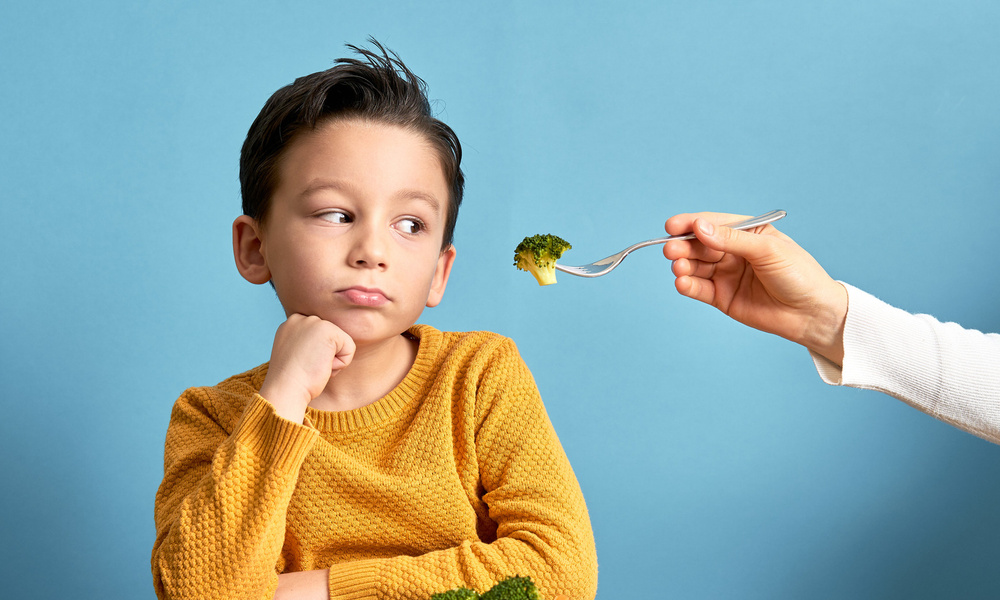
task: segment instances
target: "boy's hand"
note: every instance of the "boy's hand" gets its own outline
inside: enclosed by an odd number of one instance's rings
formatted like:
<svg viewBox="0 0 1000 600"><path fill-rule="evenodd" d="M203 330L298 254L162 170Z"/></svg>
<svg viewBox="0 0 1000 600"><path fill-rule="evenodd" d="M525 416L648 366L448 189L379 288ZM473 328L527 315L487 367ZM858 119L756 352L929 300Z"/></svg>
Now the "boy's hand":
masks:
<svg viewBox="0 0 1000 600"><path fill-rule="evenodd" d="M331 378L352 361L355 350L355 344L352 338L337 326L318 317L293 314L276 330L268 371L259 394L273 405L278 415L295 422L302 424L308 404L322 393Z"/></svg>
<svg viewBox="0 0 1000 600"><path fill-rule="evenodd" d="M329 600L329 569L283 573L278 575L278 586L272 600Z"/></svg>

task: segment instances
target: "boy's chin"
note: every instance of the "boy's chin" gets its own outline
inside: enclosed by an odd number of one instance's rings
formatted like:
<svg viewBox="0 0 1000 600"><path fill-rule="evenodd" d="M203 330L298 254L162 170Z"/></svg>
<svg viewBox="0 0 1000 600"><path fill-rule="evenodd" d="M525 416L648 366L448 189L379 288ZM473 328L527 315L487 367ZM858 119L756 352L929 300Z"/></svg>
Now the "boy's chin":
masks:
<svg viewBox="0 0 1000 600"><path fill-rule="evenodd" d="M410 329L420 315L414 315L412 320L396 318L390 319L385 314L367 309L360 310L332 311L322 314L317 311L314 315L333 324L349 336L358 348L373 346L385 343L393 343Z"/></svg>
<svg viewBox="0 0 1000 600"><path fill-rule="evenodd" d="M361 324L347 322L342 324L333 322L339 327L353 340L357 348L376 346L387 343L395 343L404 334L409 330L409 326L401 329L399 327L389 328L375 328Z"/></svg>

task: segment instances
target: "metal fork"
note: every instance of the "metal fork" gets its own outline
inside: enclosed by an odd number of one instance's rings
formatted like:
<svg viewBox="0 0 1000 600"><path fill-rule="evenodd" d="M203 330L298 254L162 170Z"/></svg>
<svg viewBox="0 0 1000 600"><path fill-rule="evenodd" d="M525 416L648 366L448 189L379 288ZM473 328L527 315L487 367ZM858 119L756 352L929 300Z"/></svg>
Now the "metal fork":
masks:
<svg viewBox="0 0 1000 600"><path fill-rule="evenodd" d="M683 234L664 237L649 240L632 245L619 252L601 260L588 264L577 266L555 265L555 269L573 275L584 277L597 277L607 274L618 266L628 254L637 249L652 245L660 244L674 240L689 240L697 237L692 233ZM782 210L775 210L759 216L726 225L731 228L741 230L750 229L776 221L786 216L786 212Z"/></svg>

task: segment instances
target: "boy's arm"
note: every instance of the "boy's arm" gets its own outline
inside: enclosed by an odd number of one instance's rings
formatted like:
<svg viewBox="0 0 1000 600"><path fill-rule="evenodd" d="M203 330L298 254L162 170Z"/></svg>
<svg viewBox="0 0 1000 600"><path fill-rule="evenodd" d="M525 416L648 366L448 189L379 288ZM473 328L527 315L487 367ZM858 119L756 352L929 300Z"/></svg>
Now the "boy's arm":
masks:
<svg viewBox="0 0 1000 600"><path fill-rule="evenodd" d="M596 595L597 565L593 534L581 489L547 415L533 379L511 342L507 340L480 382L477 415L469 425L475 436L475 456L469 459L477 461L489 518L497 524L497 540L490 542L467 541L459 546L421 555L357 561L330 566L329 592L331 598L429 598L432 594L462 586L484 591L500 580L514 575L531 576L546 600L564 594L575 600L590 600Z"/></svg>
<svg viewBox="0 0 1000 600"><path fill-rule="evenodd" d="M155 588L160 598L273 598L279 583L277 574L286 525L286 514L302 462L319 435L315 429L301 425L308 403L324 389L331 377L351 362L355 348L353 340L335 325L317 317L293 314L277 329L267 373L259 394L255 394L230 435L211 415L209 389L190 389L175 404L165 446L165 475L157 496L155 511L157 534L152 561ZM244 398L250 391L244 388L238 394Z"/></svg>
<svg viewBox="0 0 1000 600"><path fill-rule="evenodd" d="M276 568L284 538L286 511L301 464L318 435L315 430L277 417L272 406L259 396L254 396L230 436L208 411L209 389L189 389L175 404L165 444L165 475L156 498L155 515L157 534L151 560L155 588L159 598L249 598L272 599L278 583Z"/></svg>

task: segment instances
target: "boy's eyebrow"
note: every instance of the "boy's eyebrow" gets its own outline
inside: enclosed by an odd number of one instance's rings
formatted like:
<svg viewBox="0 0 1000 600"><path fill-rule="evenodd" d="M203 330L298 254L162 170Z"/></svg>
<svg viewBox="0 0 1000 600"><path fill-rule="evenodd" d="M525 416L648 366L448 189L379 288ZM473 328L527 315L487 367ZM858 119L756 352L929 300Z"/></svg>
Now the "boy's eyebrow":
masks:
<svg viewBox="0 0 1000 600"><path fill-rule="evenodd" d="M440 213L441 204L435 196L419 190L411 190L402 190L394 196L400 200L417 200L426 203L436 213Z"/></svg>
<svg viewBox="0 0 1000 600"><path fill-rule="evenodd" d="M440 213L442 204L434 195L418 189L402 189L393 194L393 199L401 201L406 200L416 200L421 201L429 205L429 207L437 213ZM298 196L305 198L319 191L330 189L331 190L351 193L353 186L347 183L335 180L322 179L311 182Z"/></svg>
<svg viewBox="0 0 1000 600"><path fill-rule="evenodd" d="M300 192L299 196L304 198L313 194L319 191L326 190L342 191L351 192L352 186L335 180L319 179L311 181L307 187Z"/></svg>

